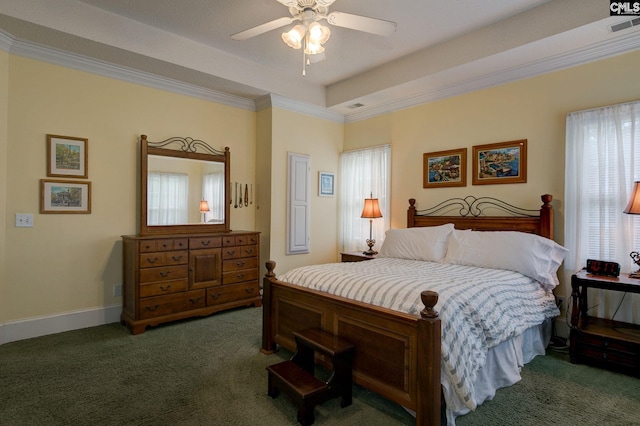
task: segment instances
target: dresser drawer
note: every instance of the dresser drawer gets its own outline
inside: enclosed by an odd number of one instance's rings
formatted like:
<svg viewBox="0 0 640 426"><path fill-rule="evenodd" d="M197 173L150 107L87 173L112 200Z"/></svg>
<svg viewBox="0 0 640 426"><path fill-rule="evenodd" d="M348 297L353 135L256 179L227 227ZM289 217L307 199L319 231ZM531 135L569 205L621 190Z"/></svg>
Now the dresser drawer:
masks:
<svg viewBox="0 0 640 426"><path fill-rule="evenodd" d="M222 237L214 237L209 236L205 237L189 238L189 249L193 250L195 249L199 249L218 248L222 246Z"/></svg>
<svg viewBox="0 0 640 426"><path fill-rule="evenodd" d="M223 272L236 271L246 269L257 268L258 263L258 259L255 257L251 257L249 258L240 258L227 260L223 261Z"/></svg>
<svg viewBox="0 0 640 426"><path fill-rule="evenodd" d="M179 292L183 292L187 290L188 283L188 279L180 279L182 280L177 280L157 282L149 284L144 284L140 285L139 294L140 298L149 297L170 294Z"/></svg>
<svg viewBox="0 0 640 426"><path fill-rule="evenodd" d="M222 250L222 260L228 259L232 259L248 257L256 256L258 252L256 245L248 245L244 246L227 247Z"/></svg>
<svg viewBox="0 0 640 426"><path fill-rule="evenodd" d="M258 273L257 269L246 269L248 270L243 270L228 272L223 273L223 277L222 279L223 285L241 282L253 280L257 280Z"/></svg>
<svg viewBox="0 0 640 426"><path fill-rule="evenodd" d="M164 266L171 265L186 264L188 260L188 251L178 251L174 252L162 252L144 253L140 255L139 260L140 268L144 268Z"/></svg>
<svg viewBox="0 0 640 426"><path fill-rule="evenodd" d="M235 236L227 236L223 237L223 247L226 247L240 245L258 245L258 239L257 235L237 235Z"/></svg>
<svg viewBox="0 0 640 426"><path fill-rule="evenodd" d="M154 268L140 269L140 276L139 280L141 284L146 283L179 279L188 277L188 269L187 265L180 265L176 266L169 266Z"/></svg>
<svg viewBox="0 0 640 426"><path fill-rule="evenodd" d="M139 317L142 319L148 319L171 314L205 307L206 301L206 294L204 290L185 292L171 295L146 298L140 300L139 309Z"/></svg>
<svg viewBox="0 0 640 426"><path fill-rule="evenodd" d="M232 302L243 299L247 299L259 296L259 289L257 281L250 283L245 283L207 289L207 304L208 306Z"/></svg>
<svg viewBox="0 0 640 426"><path fill-rule="evenodd" d="M147 253L159 251L187 250L188 246L188 239L184 238L178 239L168 239L146 240L141 240L139 248L141 253Z"/></svg>

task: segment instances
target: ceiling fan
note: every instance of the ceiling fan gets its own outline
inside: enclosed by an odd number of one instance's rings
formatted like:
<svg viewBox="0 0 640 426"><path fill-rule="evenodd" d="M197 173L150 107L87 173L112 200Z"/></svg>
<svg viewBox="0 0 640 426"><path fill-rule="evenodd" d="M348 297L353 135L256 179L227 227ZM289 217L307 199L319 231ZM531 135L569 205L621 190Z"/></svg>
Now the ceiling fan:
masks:
<svg viewBox="0 0 640 426"><path fill-rule="evenodd" d="M303 77L305 73L304 64L308 65L311 58L316 62L324 58L323 53L325 49L322 45L327 41L330 35L330 29L322 25L318 22L324 19L330 24L336 26L365 32L383 36L390 36L396 29L396 23L389 21L336 11L329 13L328 8L336 0L276 0L282 4L289 7L290 17L282 17L232 35L232 40L245 40L298 21L301 22L287 32L282 34L283 41L290 47L297 49L303 48Z"/></svg>

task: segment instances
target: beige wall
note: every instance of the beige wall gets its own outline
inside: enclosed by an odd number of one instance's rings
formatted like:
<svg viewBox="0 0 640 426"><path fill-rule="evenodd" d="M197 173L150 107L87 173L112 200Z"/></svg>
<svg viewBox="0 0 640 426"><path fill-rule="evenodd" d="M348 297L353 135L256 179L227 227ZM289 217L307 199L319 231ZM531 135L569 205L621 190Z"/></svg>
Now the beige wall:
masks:
<svg viewBox="0 0 640 426"><path fill-rule="evenodd" d="M9 218L6 213L7 209L6 198L6 192L8 179L7 172L7 163L8 165L7 150L8 118L8 73L9 55L0 49L0 224L5 224L0 226L0 324L7 320L7 315L5 311L6 289L5 271L6 241L5 237L7 225ZM2 334L0 330L0 343L2 340Z"/></svg>
<svg viewBox="0 0 640 426"><path fill-rule="evenodd" d="M451 197L478 196L494 196L518 206L536 209L541 205L539 195L547 193L554 195L555 223L555 240L563 242L563 214L565 155L565 119L568 112L640 99L640 51L609 59L439 101L354 123L345 126L345 150L377 145L391 141L392 151L392 186L391 227L406 227L406 212L409 198L417 198L417 208L426 208ZM422 188L423 153L466 147L469 161L473 145L515 140L528 139L528 158L527 183L520 184L471 186L471 161L467 166L467 188Z"/></svg>
<svg viewBox="0 0 640 426"><path fill-rule="evenodd" d="M271 243L270 250L271 260L275 260L277 264L276 272L280 274L300 265L334 262L338 260L337 235L337 197L318 197L318 172L322 171L335 173L337 178L339 157L343 143L343 124L308 116L277 108L272 108L271 202ZM288 152L310 155L311 205L310 252L306 254L286 255L286 228L287 172Z"/></svg>
<svg viewBox="0 0 640 426"><path fill-rule="evenodd" d="M2 322L71 312L121 304L121 297L112 297L113 285L122 283L121 234L136 234L138 222L138 137L146 133L153 142L174 136L188 136L204 140L215 148L231 147L231 181L255 182L255 112L248 111L128 83L0 52L0 85L9 87L0 91L0 112L4 112L8 102L8 113L0 115L0 120L7 118L7 137L0 132L0 174L3 178L0 188L0 214L6 214L3 230L7 236L0 240L0 265L5 264L0 313ZM92 182L92 214L39 214L39 180L46 177L45 138L46 133L88 138L88 180ZM232 209L231 229L254 229L255 209ZM34 213L33 228L15 228L15 213ZM2 255L2 246L11 247ZM6 208L2 196L6 189ZM8 161L4 180L5 157ZM2 155L5 147L8 155Z"/></svg>

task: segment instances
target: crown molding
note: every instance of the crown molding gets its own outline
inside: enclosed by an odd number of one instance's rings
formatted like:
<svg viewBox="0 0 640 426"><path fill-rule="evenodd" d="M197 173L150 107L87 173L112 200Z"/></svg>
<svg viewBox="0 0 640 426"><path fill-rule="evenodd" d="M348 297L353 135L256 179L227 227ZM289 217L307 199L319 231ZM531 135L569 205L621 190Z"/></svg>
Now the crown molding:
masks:
<svg viewBox="0 0 640 426"><path fill-rule="evenodd" d="M336 122L344 125L345 119L344 114L322 107L309 104L297 101L275 94L269 94L256 99L255 103L257 112L272 107L276 107L307 115L314 117Z"/></svg>
<svg viewBox="0 0 640 426"><path fill-rule="evenodd" d="M236 96L167 78L145 72L138 71L128 68L66 52L34 43L17 40L0 33L0 48L7 44L6 50L13 54L66 67L153 88L193 97L255 112L255 102L251 99ZM9 42L4 42L5 37Z"/></svg>
<svg viewBox="0 0 640 426"><path fill-rule="evenodd" d="M546 59L533 61L529 63L476 77L454 84L423 92L411 97L395 102L390 102L345 114L345 123L356 122L435 101L532 77L588 63L631 52L640 49L640 31L622 37L597 43L585 48L577 49L572 52L553 56Z"/></svg>

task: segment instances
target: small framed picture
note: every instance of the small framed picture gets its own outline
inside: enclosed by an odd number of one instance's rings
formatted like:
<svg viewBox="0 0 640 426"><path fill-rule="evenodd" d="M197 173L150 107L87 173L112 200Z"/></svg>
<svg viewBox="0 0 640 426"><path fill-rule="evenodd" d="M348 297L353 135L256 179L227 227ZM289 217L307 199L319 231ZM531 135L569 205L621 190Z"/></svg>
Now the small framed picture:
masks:
<svg viewBox="0 0 640 426"><path fill-rule="evenodd" d="M334 196L335 192L335 187L334 189L335 181L335 174L328 172L319 172L319 196L326 196L330 197Z"/></svg>
<svg viewBox="0 0 640 426"><path fill-rule="evenodd" d="M91 182L85 181L68 181L60 180L40 179L41 202L40 213L45 214L67 213L86 214L91 213Z"/></svg>
<svg viewBox="0 0 640 426"><path fill-rule="evenodd" d="M423 188L454 187L466 186L467 148L427 153L423 154Z"/></svg>
<svg viewBox="0 0 640 426"><path fill-rule="evenodd" d="M84 178L88 178L88 139L73 137L47 134L47 176L52 177L63 177Z"/></svg>
<svg viewBox="0 0 640 426"><path fill-rule="evenodd" d="M473 146L473 172L472 185L493 184L526 183L527 179L527 139L513 141L482 145Z"/></svg>

